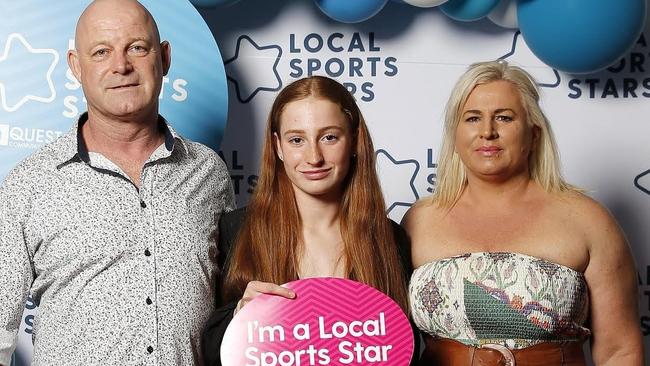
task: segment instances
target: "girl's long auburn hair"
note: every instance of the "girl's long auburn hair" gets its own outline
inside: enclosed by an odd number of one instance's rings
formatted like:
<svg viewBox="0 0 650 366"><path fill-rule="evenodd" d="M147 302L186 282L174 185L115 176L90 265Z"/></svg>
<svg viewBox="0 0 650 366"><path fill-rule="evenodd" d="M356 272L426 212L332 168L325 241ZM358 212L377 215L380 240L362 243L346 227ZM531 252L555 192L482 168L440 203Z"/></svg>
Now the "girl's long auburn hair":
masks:
<svg viewBox="0 0 650 366"><path fill-rule="evenodd" d="M258 183L249 203L245 219L233 246L222 287L225 302L235 300L242 296L248 282L255 280L280 284L298 279L298 254L300 253L302 226L291 183L277 154L274 139L274 132L279 134L281 114L288 103L310 97L327 100L338 105L351 125L351 130L355 139L349 172L344 182L339 213L341 234L344 244L345 272L350 278L374 287L391 297L407 312L406 278L396 245L391 223L386 217L384 201L375 168L375 152L365 121L353 97L344 86L329 78L320 76L310 76L296 81L284 88L275 99L269 115L264 140Z"/></svg>

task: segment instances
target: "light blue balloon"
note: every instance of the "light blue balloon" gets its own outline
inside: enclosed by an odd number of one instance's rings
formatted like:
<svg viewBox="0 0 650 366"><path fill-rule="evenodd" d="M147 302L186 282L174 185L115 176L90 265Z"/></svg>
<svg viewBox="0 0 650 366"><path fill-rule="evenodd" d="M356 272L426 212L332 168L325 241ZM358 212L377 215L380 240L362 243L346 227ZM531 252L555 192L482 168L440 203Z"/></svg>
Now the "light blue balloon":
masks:
<svg viewBox="0 0 650 366"><path fill-rule="evenodd" d="M439 6L443 13L454 20L468 22L478 20L488 15L498 4L500 0L450 0Z"/></svg>
<svg viewBox="0 0 650 366"><path fill-rule="evenodd" d="M646 15L646 0L519 0L517 14L519 26L526 43L534 54L543 62L559 70L571 73L591 73L607 67L614 63L634 46L644 27Z"/></svg>
<svg viewBox="0 0 650 366"><path fill-rule="evenodd" d="M364 21L374 16L384 7L388 0L315 0L318 7L329 17L337 21L345 23L356 23Z"/></svg>
<svg viewBox="0 0 650 366"><path fill-rule="evenodd" d="M230 5L240 0L190 0L190 2L194 5L198 7L202 7L207 8L214 7L222 5Z"/></svg>

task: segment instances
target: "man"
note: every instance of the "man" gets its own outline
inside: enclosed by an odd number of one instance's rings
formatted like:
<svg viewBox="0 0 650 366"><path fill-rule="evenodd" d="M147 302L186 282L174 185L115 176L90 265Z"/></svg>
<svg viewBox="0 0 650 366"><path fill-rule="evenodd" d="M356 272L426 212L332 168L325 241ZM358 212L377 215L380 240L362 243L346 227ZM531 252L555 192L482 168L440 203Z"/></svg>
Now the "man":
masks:
<svg viewBox="0 0 650 366"><path fill-rule="evenodd" d="M71 131L25 160L12 171L0 189L0 365L10 363L26 297L30 290L40 306L34 326L34 365L185 365L202 364L199 347L201 329L213 306L213 267L208 252L215 249L219 214L234 208L234 196L227 170L217 154L202 145L185 140L177 134L157 112L162 79L170 67L170 44L160 41L157 27L150 13L135 0L97 0L87 7L79 19L76 31L76 49L68 53L69 66L83 87L89 108Z"/></svg>

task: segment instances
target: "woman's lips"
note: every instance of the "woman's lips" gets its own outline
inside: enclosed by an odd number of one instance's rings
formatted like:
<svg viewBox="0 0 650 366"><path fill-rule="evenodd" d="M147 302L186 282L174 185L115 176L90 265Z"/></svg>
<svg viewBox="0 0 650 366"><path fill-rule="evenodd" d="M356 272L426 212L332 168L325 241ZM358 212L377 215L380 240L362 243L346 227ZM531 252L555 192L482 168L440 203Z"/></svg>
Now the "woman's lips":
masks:
<svg viewBox="0 0 650 366"><path fill-rule="evenodd" d="M319 169L304 171L301 172L307 179L312 180L318 180L324 178L329 175L331 169L327 168L329 169Z"/></svg>
<svg viewBox="0 0 650 366"><path fill-rule="evenodd" d="M475 150L480 154L484 156L494 156L498 154L498 153L503 150L499 147L497 146L482 146Z"/></svg>

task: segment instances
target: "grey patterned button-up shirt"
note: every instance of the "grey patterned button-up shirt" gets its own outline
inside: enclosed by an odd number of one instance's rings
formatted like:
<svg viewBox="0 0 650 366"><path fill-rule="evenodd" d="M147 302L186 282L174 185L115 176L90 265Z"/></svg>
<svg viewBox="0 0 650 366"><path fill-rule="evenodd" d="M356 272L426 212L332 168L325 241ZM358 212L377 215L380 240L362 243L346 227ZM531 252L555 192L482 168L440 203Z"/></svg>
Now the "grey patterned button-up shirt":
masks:
<svg viewBox="0 0 650 366"><path fill-rule="evenodd" d="M165 132L165 141L146 162L141 174L141 185L139 190L119 167L100 154L87 151L76 126L68 133L19 164L7 177L0 190L0 364L9 364L27 295L30 289L39 306L34 325L34 365L201 365L199 344L202 328L214 306L213 281L215 266L209 257L216 248L217 224L220 213L234 209L234 196L230 179L225 165L215 152L200 144L183 139L160 118L160 126ZM85 114L79 121L79 126L88 118Z"/></svg>

